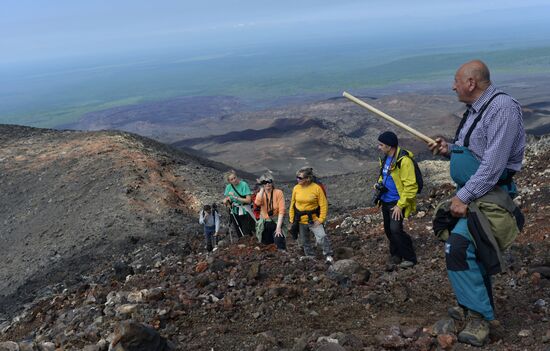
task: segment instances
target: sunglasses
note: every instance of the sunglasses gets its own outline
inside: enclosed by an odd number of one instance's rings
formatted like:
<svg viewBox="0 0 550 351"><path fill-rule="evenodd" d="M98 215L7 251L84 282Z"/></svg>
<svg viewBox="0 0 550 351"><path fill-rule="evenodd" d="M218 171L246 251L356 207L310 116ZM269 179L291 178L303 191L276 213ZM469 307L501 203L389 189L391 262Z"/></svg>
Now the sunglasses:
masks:
<svg viewBox="0 0 550 351"><path fill-rule="evenodd" d="M302 180L305 178L303 177L297 176L296 179L298 180Z"/></svg>
<svg viewBox="0 0 550 351"><path fill-rule="evenodd" d="M263 185L267 184L271 184L274 182L271 180L265 180L261 181L261 184Z"/></svg>

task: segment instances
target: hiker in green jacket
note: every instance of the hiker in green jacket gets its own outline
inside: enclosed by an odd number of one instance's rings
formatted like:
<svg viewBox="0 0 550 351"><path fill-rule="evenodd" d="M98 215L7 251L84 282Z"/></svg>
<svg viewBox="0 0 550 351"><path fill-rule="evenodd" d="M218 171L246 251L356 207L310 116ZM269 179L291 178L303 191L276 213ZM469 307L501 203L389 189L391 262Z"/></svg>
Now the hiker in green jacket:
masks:
<svg viewBox="0 0 550 351"><path fill-rule="evenodd" d="M239 178L234 170L230 170L225 175L225 179L228 183L225 188L224 195L225 197L223 201L225 205L230 207L230 217L232 222L235 227L238 236L251 235L255 232L255 221L252 216L253 216L251 208L251 191L246 181Z"/></svg>

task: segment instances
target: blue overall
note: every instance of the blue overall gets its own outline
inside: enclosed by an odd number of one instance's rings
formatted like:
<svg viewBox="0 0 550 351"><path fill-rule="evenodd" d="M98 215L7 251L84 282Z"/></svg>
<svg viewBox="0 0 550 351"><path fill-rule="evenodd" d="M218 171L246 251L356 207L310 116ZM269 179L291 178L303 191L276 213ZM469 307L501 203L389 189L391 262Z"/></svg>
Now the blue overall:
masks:
<svg viewBox="0 0 550 351"><path fill-rule="evenodd" d="M467 218L460 218L445 244L445 252L447 273L459 305L481 314L487 320L494 320L494 308L491 277L486 273L483 267L476 258L476 250L475 245L467 225ZM451 177L460 190L477 170L481 162L465 147L455 145L452 151L450 166ZM517 191L513 182L508 185L502 185L511 195ZM506 169L500 179L506 179L508 173Z"/></svg>

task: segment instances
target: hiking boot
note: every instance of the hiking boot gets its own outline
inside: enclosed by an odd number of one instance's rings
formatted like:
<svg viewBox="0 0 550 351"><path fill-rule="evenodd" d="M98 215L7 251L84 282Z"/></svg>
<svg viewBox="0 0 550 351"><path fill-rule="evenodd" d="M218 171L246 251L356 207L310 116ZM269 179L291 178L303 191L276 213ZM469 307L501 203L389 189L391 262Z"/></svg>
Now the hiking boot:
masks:
<svg viewBox="0 0 550 351"><path fill-rule="evenodd" d="M325 262L328 264L333 264L334 260L334 259L331 255L327 255L325 259Z"/></svg>
<svg viewBox="0 0 550 351"><path fill-rule="evenodd" d="M472 311L468 311L468 322L465 327L458 335L458 341L464 343L479 347L483 346L488 339L489 334L490 330L490 325L488 321L484 320L480 314L476 312Z"/></svg>
<svg viewBox="0 0 550 351"><path fill-rule="evenodd" d="M449 307L447 311L449 317L450 317L455 320L459 321L463 321L465 318L465 312L463 308L459 306L452 306L454 307Z"/></svg>
<svg viewBox="0 0 550 351"><path fill-rule="evenodd" d="M410 268L414 266L415 264L414 262L406 260L403 260L398 266L398 267L406 269L406 268Z"/></svg>
<svg viewBox="0 0 550 351"><path fill-rule="evenodd" d="M397 265L401 263L402 262L402 258L398 256L393 255L389 257L388 264L392 264Z"/></svg>

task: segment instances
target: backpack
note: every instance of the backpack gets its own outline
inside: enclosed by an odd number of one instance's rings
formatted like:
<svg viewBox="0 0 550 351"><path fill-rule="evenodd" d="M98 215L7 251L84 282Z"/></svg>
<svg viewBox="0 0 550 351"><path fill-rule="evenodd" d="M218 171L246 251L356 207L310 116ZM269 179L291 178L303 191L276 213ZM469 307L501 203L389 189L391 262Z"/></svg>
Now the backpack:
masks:
<svg viewBox="0 0 550 351"><path fill-rule="evenodd" d="M251 196L252 212L253 212L256 219L256 220L260 220L261 206L257 206L255 203L255 200L257 196L257 193L253 193Z"/></svg>
<svg viewBox="0 0 550 351"><path fill-rule="evenodd" d="M323 191L324 194L328 202L328 198L325 184L318 178L315 176L313 176L312 181L314 183L315 183L320 186Z"/></svg>
<svg viewBox="0 0 550 351"><path fill-rule="evenodd" d="M417 162L416 161L413 157L410 157L407 151L403 149L401 149L397 159L400 159L402 156L407 157L411 159L414 167L415 176L418 187L417 194L421 193L421 192L423 188L423 177L420 169ZM399 169L401 166L401 160L400 160L396 162L396 165ZM382 161L382 165L384 165L386 161L387 156L386 155ZM382 175L382 167L380 170L380 175Z"/></svg>
<svg viewBox="0 0 550 351"><path fill-rule="evenodd" d="M402 156L409 157L412 161L414 168L415 176L418 187L417 194L421 193L421 192L423 188L423 177L420 169L417 162L414 158L409 156L408 152L402 149L401 148L400 156ZM401 165L401 160L400 160L395 164L399 169Z"/></svg>

